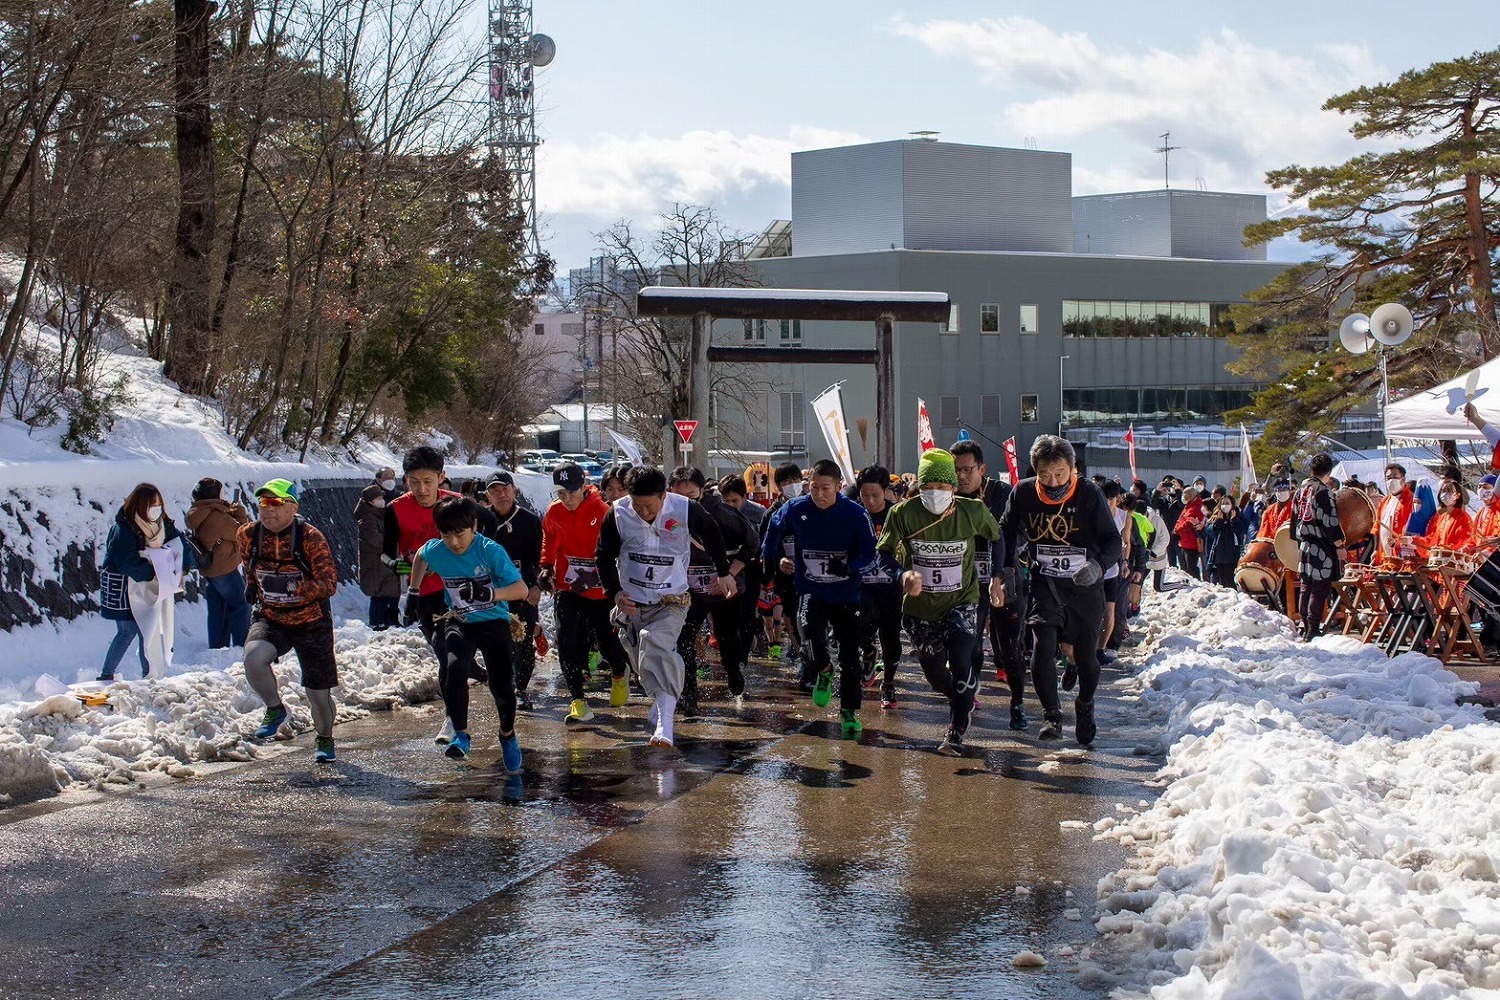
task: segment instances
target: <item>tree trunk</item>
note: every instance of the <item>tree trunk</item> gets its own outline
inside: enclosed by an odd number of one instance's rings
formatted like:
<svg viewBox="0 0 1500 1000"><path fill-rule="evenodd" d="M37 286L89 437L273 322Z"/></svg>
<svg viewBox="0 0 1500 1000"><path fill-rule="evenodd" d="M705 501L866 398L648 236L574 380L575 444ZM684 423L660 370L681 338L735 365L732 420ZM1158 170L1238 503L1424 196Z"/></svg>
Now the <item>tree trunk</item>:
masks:
<svg viewBox="0 0 1500 1000"><path fill-rule="evenodd" d="M168 309L171 327L167 372L187 393L204 394L211 360L211 268L215 223L215 179L211 113L210 20L216 6L211 0L175 0L175 113L179 183L179 210L173 267L168 289Z"/></svg>

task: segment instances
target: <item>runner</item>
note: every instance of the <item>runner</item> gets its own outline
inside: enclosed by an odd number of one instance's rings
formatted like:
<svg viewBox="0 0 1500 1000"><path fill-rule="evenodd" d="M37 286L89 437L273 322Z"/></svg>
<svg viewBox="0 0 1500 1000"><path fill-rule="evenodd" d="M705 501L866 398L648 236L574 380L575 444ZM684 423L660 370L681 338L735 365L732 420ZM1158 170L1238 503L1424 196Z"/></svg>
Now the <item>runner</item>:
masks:
<svg viewBox="0 0 1500 1000"><path fill-rule="evenodd" d="M701 506L676 493L668 493L666 476L658 469L643 467L632 472L628 496L616 502L603 521L596 555L599 575L615 606L614 620L618 622L623 648L653 703L649 718L654 728L651 745L674 746L673 719L684 681L684 663L676 648L691 601L688 595L688 570L693 538L699 538L718 573L717 588L726 598L734 596L735 586L716 523Z"/></svg>
<svg viewBox="0 0 1500 1000"><path fill-rule="evenodd" d="M413 556L425 544L439 536L433 520L433 510L440 499L461 495L441 487L446 480L443 454L430 446L419 446L407 452L403 460L403 474L409 492L397 497L386 507L383 560L400 576L410 575ZM423 582L417 605L416 621L438 659L440 678L446 658L442 647L442 635L434 624L435 616L446 611L440 578L433 576ZM439 745L446 745L454 732L452 720L446 718L435 740ZM480 511L479 522L481 532L492 531L497 523L490 511ZM471 668L473 678L482 681L487 679L485 671L476 664Z"/></svg>
<svg viewBox="0 0 1500 1000"><path fill-rule="evenodd" d="M334 646L334 626L328 603L338 587L337 571L328 543L319 530L298 517L300 495L296 486L286 479L273 479L256 490L261 520L240 526L236 540L246 571L248 599L255 605L244 648L244 666L247 682L266 705L263 722L254 735L261 739L272 739L290 715L281 700L272 664L289 650L295 650L315 730L315 763L331 763L337 759L332 732L336 715L331 689L338 685Z"/></svg>
<svg viewBox="0 0 1500 1000"><path fill-rule="evenodd" d="M535 636L539 623L538 607L541 591L538 585L543 535L541 518L517 502L517 486L511 473L501 470L491 476L485 488L485 496L497 521L496 527L484 536L503 546L528 586L528 594L523 598L510 602L509 610L511 617L524 623L524 636L511 644L516 708L529 711L533 706L526 693L536 662Z"/></svg>
<svg viewBox="0 0 1500 1000"><path fill-rule="evenodd" d="M803 691L811 691L813 684L809 660L802 647L799 614L799 600L793 576L780 570L781 558L793 558L795 541L790 535L783 540L783 550L775 560L765 560L762 570L770 580L783 608L783 624L789 641L784 652L797 663L799 671L799 683ZM779 494L770 507L762 529L763 539L768 529L771 516L785 504L803 495L804 487L801 470L796 464L788 462L776 467L773 476ZM771 659L781 659L781 652L773 648Z"/></svg>
<svg viewBox="0 0 1500 1000"><path fill-rule="evenodd" d="M997 681L1007 684L1010 696L1009 729L1023 732L1029 725L1024 713L1025 668L1023 660L1023 607L1013 573L1011 598L1006 607L992 608L986 598L993 570L990 548L986 539L977 538L974 558L980 598L977 603L976 677L983 677L983 649L986 635L990 642ZM987 467L981 447L974 441L961 441L951 448L960 497L981 500L998 523L1011 493L1011 485L987 478Z"/></svg>
<svg viewBox="0 0 1500 1000"><path fill-rule="evenodd" d="M901 566L892 555L880 552L865 570L861 580L860 631L860 650L863 663L863 680L866 687L880 682L882 709L891 710L898 708L896 678L901 654L902 596L899 581ZM859 472L856 478L859 499L869 516L878 543L891 507L888 497L890 475L883 466L873 465Z"/></svg>
<svg viewBox="0 0 1500 1000"><path fill-rule="evenodd" d="M498 737L505 769L513 775L521 770L522 754L515 732L516 699L511 646L516 636L506 601L524 601L531 589L504 546L477 532L480 504L467 497L440 499L432 514L441 538L426 542L416 555L402 617L405 626L416 619L420 587L429 574L440 579L449 613L440 617L445 660L439 675L440 692L455 731L444 751L449 758L462 759L470 753L468 675L477 650L489 665L488 682L499 717Z"/></svg>
<svg viewBox="0 0 1500 1000"><path fill-rule="evenodd" d="M903 622L929 685L949 700L950 722L938 753L961 756L979 682L980 659L975 656L978 622L976 606L981 598L975 564L977 539L987 541L992 565L1004 564L997 544L1000 528L982 501L957 496L958 480L952 454L936 447L923 452L917 474L918 494L897 505L887 517L878 550L902 558ZM1000 606L995 596L1002 587L999 579L990 580L990 603Z"/></svg>
<svg viewBox="0 0 1500 1000"><path fill-rule="evenodd" d="M610 623L611 602L602 585L597 559L600 531L610 509L593 486L586 484L581 466L567 462L552 471L558 499L550 504L544 516L540 582L542 588L554 592L558 660L572 700L565 724L586 723L594 718L585 695L584 672L589 660L591 639L600 643L611 666L610 706L623 707L629 698L625 675L626 659Z"/></svg>
<svg viewBox="0 0 1500 1000"><path fill-rule="evenodd" d="M870 517L862 506L841 493L842 474L836 462L824 459L812 467L810 495L794 498L772 512L760 553L766 573L776 569L792 576L799 601L799 631L811 655L804 658L814 676L813 701L820 708L831 702L833 670L828 644L830 626L839 648L841 729L844 737L856 737L863 729L857 714L861 704L861 679L858 617L861 598L861 575L875 560L875 537ZM786 541L790 541L793 555L788 558Z"/></svg>
<svg viewBox="0 0 1500 1000"><path fill-rule="evenodd" d="M745 684L743 670L747 654L741 638L743 607L740 597L745 585L744 566L757 558L759 538L747 519L726 504L716 491L705 491L706 480L700 470L684 466L674 470L670 482L671 491L697 502L711 515L718 527L729 564L729 575L735 578L737 593L726 598L717 588L715 567L708 555L702 539L695 537L688 573L692 602L678 642L678 650L685 662L685 674L681 705L685 718L699 715L697 638L705 620L711 619L712 631L726 675L729 696L736 698L743 696Z"/></svg>
<svg viewBox="0 0 1500 1000"><path fill-rule="evenodd" d="M719 482L719 492L725 505L741 513L750 523L754 532L755 542L752 551L755 556L748 560L744 570L744 579L739 598L742 612L742 652L747 660L756 645L760 631L757 609L762 586L761 564L758 556L762 527L767 511L759 504L748 500L748 486L740 476L728 475Z"/></svg>
<svg viewBox="0 0 1500 1000"><path fill-rule="evenodd" d="M1075 734L1080 744L1090 747L1096 735L1093 701L1100 673L1096 650L1103 620L1106 595L1105 567L1118 567L1123 553L1122 539L1099 488L1078 478L1072 444L1054 435L1040 435L1031 446L1030 461L1037 474L1016 485L1000 523L1005 542L1006 566L1021 563L1020 544L1025 546L1024 558L1031 571L1027 622L1035 636L1031 665L1033 686L1044 709L1044 724L1038 736L1045 741L1061 739L1062 721L1057 692L1056 657L1059 639L1072 644L1078 683Z"/></svg>

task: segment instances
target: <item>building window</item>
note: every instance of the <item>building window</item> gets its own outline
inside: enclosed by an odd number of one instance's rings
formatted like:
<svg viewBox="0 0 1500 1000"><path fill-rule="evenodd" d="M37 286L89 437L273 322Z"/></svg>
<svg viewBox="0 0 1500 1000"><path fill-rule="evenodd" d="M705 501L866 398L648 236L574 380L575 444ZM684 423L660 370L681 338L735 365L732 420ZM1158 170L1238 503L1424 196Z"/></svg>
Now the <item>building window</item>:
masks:
<svg viewBox="0 0 1500 1000"><path fill-rule="evenodd" d="M802 343L802 337L801 320L788 320L784 319L779 321L780 345L786 347L800 347Z"/></svg>
<svg viewBox="0 0 1500 1000"><path fill-rule="evenodd" d="M999 394L984 394L980 396L981 414L981 426L998 427L1001 423L1001 403Z"/></svg>
<svg viewBox="0 0 1500 1000"><path fill-rule="evenodd" d="M1075 300L1063 300L1063 332L1065 336L1099 338L1194 337L1222 337L1234 331L1227 314L1232 305L1224 303L1165 301Z"/></svg>
<svg viewBox="0 0 1500 1000"><path fill-rule="evenodd" d="M802 347L802 332L800 320L762 320L755 320L755 334L752 338L747 332L747 339L760 343L766 343L768 339L773 341L777 347Z"/></svg>
<svg viewBox="0 0 1500 1000"><path fill-rule="evenodd" d="M960 331L960 306L956 303L951 303L949 317L947 323L943 325L941 333L949 334L958 334Z"/></svg>
<svg viewBox="0 0 1500 1000"><path fill-rule="evenodd" d="M999 332L999 303L994 303L981 304L980 310L981 322L981 332L992 334Z"/></svg>
<svg viewBox="0 0 1500 1000"><path fill-rule="evenodd" d="M764 326L763 321L759 322L751 319L745 319L743 322L743 338L746 343L764 343Z"/></svg>
<svg viewBox="0 0 1500 1000"><path fill-rule="evenodd" d="M781 434L780 447L790 451L799 451L805 448L805 412L806 406L802 392L780 392Z"/></svg>
<svg viewBox="0 0 1500 1000"><path fill-rule="evenodd" d="M1254 394L1262 389L1264 385L1211 386L1113 387L1067 388L1063 391L1064 417L1070 425L1117 423L1124 417L1157 421L1221 418L1228 411L1250 405Z"/></svg>
<svg viewBox="0 0 1500 1000"><path fill-rule="evenodd" d="M1020 321L1020 334L1036 334L1038 330L1038 307L1034 304L1023 304L1019 307Z"/></svg>
<svg viewBox="0 0 1500 1000"><path fill-rule="evenodd" d="M1033 424L1038 422L1038 415L1039 407L1037 394L1022 394L1020 398L1020 415L1022 424Z"/></svg>
<svg viewBox="0 0 1500 1000"><path fill-rule="evenodd" d="M957 395L944 395L939 397L939 427L958 427L961 419L961 397Z"/></svg>
<svg viewBox="0 0 1500 1000"><path fill-rule="evenodd" d="M544 336L546 332L546 328L544 323L536 323L534 326L534 336Z"/></svg>

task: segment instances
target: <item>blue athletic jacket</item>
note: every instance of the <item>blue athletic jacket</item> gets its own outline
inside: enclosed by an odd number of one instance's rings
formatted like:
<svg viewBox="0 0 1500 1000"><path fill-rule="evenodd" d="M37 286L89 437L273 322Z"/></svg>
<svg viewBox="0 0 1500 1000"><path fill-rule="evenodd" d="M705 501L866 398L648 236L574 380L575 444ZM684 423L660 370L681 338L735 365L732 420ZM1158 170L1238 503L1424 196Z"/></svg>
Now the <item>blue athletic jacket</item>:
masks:
<svg viewBox="0 0 1500 1000"><path fill-rule="evenodd" d="M783 542L792 541L796 568L794 580L797 592L833 603L857 603L861 594L861 574L876 558L874 530L868 514L860 504L840 494L833 506L825 510L819 509L810 496L802 496L780 506L769 519L760 555L769 573L787 552ZM847 574L842 576L828 567L829 560L842 558L847 565Z"/></svg>

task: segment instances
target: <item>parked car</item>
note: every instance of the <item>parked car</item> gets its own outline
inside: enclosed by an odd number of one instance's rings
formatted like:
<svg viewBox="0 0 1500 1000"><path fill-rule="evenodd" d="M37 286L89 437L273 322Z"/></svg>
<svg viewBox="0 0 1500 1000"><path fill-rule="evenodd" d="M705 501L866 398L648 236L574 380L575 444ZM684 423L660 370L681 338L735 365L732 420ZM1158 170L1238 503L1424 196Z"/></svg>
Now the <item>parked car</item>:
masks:
<svg viewBox="0 0 1500 1000"><path fill-rule="evenodd" d="M538 471L547 472L564 460L558 452L548 449L531 449L521 452L520 461L523 466L540 466Z"/></svg>

